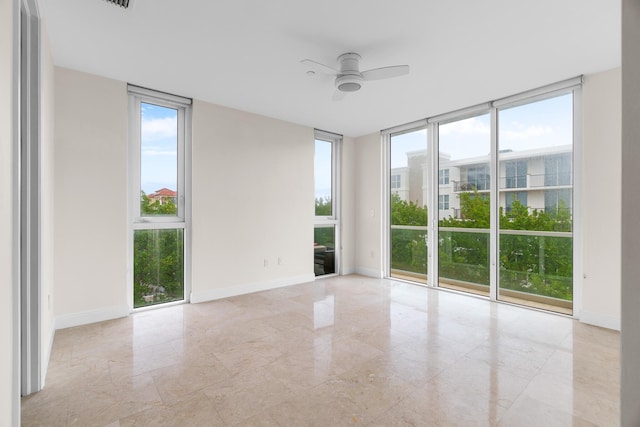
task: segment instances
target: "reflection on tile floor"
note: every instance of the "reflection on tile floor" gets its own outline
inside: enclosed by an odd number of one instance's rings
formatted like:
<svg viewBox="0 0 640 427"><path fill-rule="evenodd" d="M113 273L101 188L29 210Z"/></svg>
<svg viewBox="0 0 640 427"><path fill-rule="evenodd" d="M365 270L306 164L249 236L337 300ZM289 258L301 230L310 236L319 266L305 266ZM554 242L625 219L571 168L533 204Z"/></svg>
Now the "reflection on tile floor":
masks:
<svg viewBox="0 0 640 427"><path fill-rule="evenodd" d="M619 333L585 325L568 318L388 280L347 276L205 303L176 306L138 313L126 318L57 331L44 391L22 399L22 419L25 426L157 426L232 426L337 426L342 425L409 426L499 425L510 426L614 426L619 424Z"/></svg>

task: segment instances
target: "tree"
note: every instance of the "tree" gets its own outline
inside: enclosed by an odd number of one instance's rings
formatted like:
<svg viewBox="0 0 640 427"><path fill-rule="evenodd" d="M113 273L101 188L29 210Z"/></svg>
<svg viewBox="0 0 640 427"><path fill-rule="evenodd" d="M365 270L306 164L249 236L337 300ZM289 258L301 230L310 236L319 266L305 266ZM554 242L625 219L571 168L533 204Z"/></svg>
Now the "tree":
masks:
<svg viewBox="0 0 640 427"><path fill-rule="evenodd" d="M158 200L153 201L148 197L144 191L141 191L141 213L144 215L175 215L177 211L177 207L173 200L167 198L163 204Z"/></svg>
<svg viewBox="0 0 640 427"><path fill-rule="evenodd" d="M391 198L391 224L396 225L426 226L428 222L427 210L426 206L420 206L415 202L402 200L397 193L392 193Z"/></svg>
<svg viewBox="0 0 640 427"><path fill-rule="evenodd" d="M523 234L500 233L500 287L571 300L572 293L573 239L561 236L546 236ZM487 285L489 284L489 234L485 232L481 233L469 233L441 230L439 237L439 253L440 275L448 278ZM572 232L572 222L570 212L561 201L557 209L549 211L535 209L531 210L514 199L509 213L500 207L499 214L500 230L515 230L565 232ZM447 218L440 221L440 227L475 228L490 229L490 200L475 193L460 193L460 198L462 218Z"/></svg>
<svg viewBox="0 0 640 427"><path fill-rule="evenodd" d="M182 299L184 294L184 284L183 246L184 238L182 229L151 229L147 230L135 230L134 235L134 306L139 307L152 304ZM175 203L169 199L162 204L158 201L152 201L145 193L141 191L141 213L146 216L159 215L175 215L177 211Z"/></svg>
<svg viewBox="0 0 640 427"><path fill-rule="evenodd" d="M416 229L391 229L391 268L427 275L427 257L426 238L427 232L423 227L427 227L428 219L427 210L426 206L420 206L415 202L402 200L398 194L392 192L391 199L391 224L395 225L421 227Z"/></svg>

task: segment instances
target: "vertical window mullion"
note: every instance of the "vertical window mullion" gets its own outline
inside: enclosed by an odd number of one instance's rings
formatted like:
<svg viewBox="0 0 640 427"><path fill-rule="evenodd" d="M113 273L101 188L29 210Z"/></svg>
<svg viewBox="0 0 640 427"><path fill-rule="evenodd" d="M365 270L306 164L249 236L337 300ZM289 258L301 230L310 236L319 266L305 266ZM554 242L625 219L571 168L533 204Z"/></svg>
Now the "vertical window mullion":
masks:
<svg viewBox="0 0 640 427"><path fill-rule="evenodd" d="M489 275L490 279L489 284L489 296L492 301L496 301L498 296L498 291L499 269L498 263L499 255L499 237L498 239L499 221L500 191L499 186L500 182L498 156L499 149L498 132L498 116L496 107L492 107L490 111L490 126L491 130L490 165L491 174L490 195L490 244Z"/></svg>

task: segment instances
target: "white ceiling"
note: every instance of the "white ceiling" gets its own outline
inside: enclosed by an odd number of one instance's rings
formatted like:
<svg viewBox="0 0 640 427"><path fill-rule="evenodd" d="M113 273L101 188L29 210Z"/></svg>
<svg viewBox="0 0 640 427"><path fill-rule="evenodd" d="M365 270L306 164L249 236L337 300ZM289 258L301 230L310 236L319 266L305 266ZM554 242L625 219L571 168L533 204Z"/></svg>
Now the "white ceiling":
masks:
<svg viewBox="0 0 640 427"><path fill-rule="evenodd" d="M54 64L209 102L354 137L483 102L576 76L605 70L620 66L620 0L390 0L132 0L133 6L126 10L99 0L37 0L50 38ZM363 89L338 102L332 101L333 78L323 75L308 76L300 60L308 58L333 66L339 53L356 52L362 55L361 70L399 64L410 64L410 74L396 79L368 82Z"/></svg>

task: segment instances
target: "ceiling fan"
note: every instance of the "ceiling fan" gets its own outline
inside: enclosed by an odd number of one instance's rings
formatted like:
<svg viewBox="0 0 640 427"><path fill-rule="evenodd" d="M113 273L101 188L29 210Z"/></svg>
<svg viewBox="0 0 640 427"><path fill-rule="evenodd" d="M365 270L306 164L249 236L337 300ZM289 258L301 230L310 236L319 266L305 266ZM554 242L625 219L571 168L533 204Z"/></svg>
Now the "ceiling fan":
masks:
<svg viewBox="0 0 640 427"><path fill-rule="evenodd" d="M358 53L349 52L341 55L336 59L339 64L339 69L334 68L310 59L305 59L300 62L306 65L309 69L306 74L314 74L318 72L330 75L335 76L335 83L336 91L333 97L334 100L342 99L348 92L354 92L359 90L366 81L385 79L405 75L409 73L409 65L399 65L383 67L364 71L359 71L359 62L361 57Z"/></svg>

